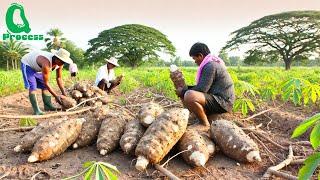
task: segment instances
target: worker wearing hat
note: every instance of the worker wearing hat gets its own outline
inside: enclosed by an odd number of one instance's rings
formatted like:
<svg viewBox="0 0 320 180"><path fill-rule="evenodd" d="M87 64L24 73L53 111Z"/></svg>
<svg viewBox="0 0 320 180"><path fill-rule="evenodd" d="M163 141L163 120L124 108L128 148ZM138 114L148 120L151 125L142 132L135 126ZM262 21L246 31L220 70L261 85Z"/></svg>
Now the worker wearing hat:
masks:
<svg viewBox="0 0 320 180"><path fill-rule="evenodd" d="M42 97L44 105L44 110L49 111L54 111L58 109L52 105L51 99L51 95L53 95L58 103L61 104L61 100L66 94L63 83L62 76L62 70L64 64L73 64L70 54L67 50L61 48L58 50L52 50L51 52L41 51L34 51L30 52L22 57L21 62L21 69L23 77L25 88L29 90L29 98L35 115L40 115L44 114L40 109L37 102L36 93L35 95L36 89L42 89ZM49 83L51 72L56 70L56 80L59 87L61 91L62 95L58 95L53 89Z"/></svg>
<svg viewBox="0 0 320 180"><path fill-rule="evenodd" d="M106 64L102 66L98 69L98 71L95 82L95 85L108 93L114 88L120 84L123 76L121 75L118 77L115 76L114 68L117 67L119 67L118 61L116 58L112 57L112 58L106 60Z"/></svg>

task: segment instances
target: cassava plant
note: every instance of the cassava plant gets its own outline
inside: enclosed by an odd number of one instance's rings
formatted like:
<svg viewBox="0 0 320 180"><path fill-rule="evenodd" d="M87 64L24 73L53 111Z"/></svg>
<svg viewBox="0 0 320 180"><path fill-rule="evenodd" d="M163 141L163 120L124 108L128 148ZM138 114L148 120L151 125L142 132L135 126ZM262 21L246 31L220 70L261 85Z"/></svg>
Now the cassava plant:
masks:
<svg viewBox="0 0 320 180"><path fill-rule="evenodd" d="M93 179L94 176L96 180L106 180L104 179L112 180L116 180L118 179L117 175L120 173L116 167L108 163L104 162L101 162L89 161L84 163L83 162L83 166L84 170L78 174L75 175L67 178L62 179L65 180L71 180L78 179L78 177L83 176L84 176L83 179L85 180L89 180Z"/></svg>
<svg viewBox="0 0 320 180"><path fill-rule="evenodd" d="M320 165L320 154L319 150L320 144L320 113L319 113L302 122L294 131L291 138L295 138L300 136L305 133L308 129L312 129L310 136L310 142L314 150L314 153L307 158L304 162L304 166L300 169L298 175L300 180L301 179L310 179L312 175L313 175L315 171ZM320 172L318 175L318 179L320 179Z"/></svg>

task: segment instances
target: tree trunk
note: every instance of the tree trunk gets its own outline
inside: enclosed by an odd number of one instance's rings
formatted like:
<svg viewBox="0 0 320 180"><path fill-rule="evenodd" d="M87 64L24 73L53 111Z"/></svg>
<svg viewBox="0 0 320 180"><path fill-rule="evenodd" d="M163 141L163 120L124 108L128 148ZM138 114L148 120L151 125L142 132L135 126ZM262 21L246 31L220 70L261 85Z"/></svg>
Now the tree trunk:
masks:
<svg viewBox="0 0 320 180"><path fill-rule="evenodd" d="M292 61L290 60L292 59L287 58L289 59L284 59L285 65L285 70L290 70Z"/></svg>
<svg viewBox="0 0 320 180"><path fill-rule="evenodd" d="M7 71L9 71L9 60L7 58Z"/></svg>
<svg viewBox="0 0 320 180"><path fill-rule="evenodd" d="M14 59L11 59L12 70L14 70Z"/></svg>

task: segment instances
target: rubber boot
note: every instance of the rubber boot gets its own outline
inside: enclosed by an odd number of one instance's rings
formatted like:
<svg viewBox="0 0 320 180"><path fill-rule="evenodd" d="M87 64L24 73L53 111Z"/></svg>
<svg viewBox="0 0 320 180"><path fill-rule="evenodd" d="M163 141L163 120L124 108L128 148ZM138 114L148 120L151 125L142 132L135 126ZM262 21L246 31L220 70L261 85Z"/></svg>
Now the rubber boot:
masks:
<svg viewBox="0 0 320 180"><path fill-rule="evenodd" d="M51 101L51 96L49 95L45 95L47 94L42 93L42 97L44 105L45 112L46 111L54 111L59 110L55 107L54 107Z"/></svg>
<svg viewBox="0 0 320 180"><path fill-rule="evenodd" d="M40 109L37 102L36 94L29 94L29 98L34 112L34 115L42 115L44 114Z"/></svg>

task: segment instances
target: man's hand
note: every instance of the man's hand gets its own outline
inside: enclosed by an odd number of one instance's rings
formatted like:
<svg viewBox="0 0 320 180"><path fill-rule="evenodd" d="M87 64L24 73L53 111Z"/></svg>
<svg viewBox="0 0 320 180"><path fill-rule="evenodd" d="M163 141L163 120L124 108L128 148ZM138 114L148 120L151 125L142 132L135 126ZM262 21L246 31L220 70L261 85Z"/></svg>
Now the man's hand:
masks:
<svg viewBox="0 0 320 180"><path fill-rule="evenodd" d="M59 103L61 106L62 104L62 99L66 97L67 96L61 95L60 96L56 96L55 98L58 104Z"/></svg>
<svg viewBox="0 0 320 180"><path fill-rule="evenodd" d="M179 97L183 96L182 95L183 88L179 87L180 88L176 89L176 95Z"/></svg>

